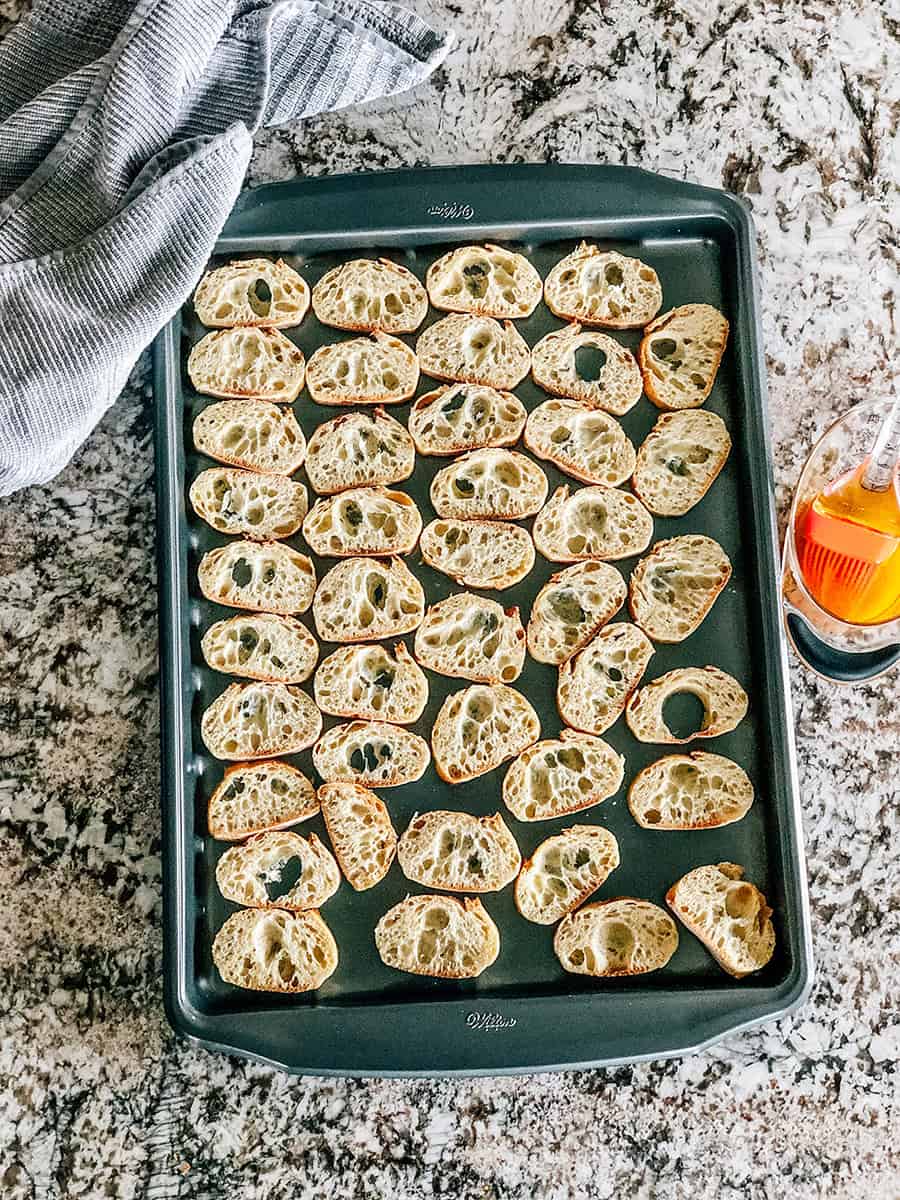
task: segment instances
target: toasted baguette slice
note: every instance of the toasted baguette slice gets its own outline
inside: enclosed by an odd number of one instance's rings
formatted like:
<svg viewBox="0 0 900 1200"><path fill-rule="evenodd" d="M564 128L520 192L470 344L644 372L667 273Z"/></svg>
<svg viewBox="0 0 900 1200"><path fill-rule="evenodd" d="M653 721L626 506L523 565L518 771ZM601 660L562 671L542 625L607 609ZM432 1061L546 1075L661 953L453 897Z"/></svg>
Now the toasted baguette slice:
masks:
<svg viewBox="0 0 900 1200"><path fill-rule="evenodd" d="M376 885L387 873L396 854L397 838L387 807L375 793L355 783L328 783L319 788L318 797L328 834L342 872L355 891L367 890Z"/></svg>
<svg viewBox="0 0 900 1200"><path fill-rule="evenodd" d="M193 424L193 440L198 451L221 462L251 471L280 476L289 476L303 465L306 454L305 438L290 408L259 400L242 398L220 401L209 405L197 415Z"/></svg>
<svg viewBox="0 0 900 1200"><path fill-rule="evenodd" d="M299 274L280 259L276 261L258 258L233 261L204 275L194 294L194 306L199 320L208 327L221 328L236 326L264 326L277 329L296 327L301 323L309 307L310 295L308 286Z"/></svg>
<svg viewBox="0 0 900 1200"><path fill-rule="evenodd" d="M415 546L422 529L422 520L414 501L405 493L376 486L351 489L317 501L303 522L303 534L312 551L319 556L348 557L363 555L396 555L409 553Z"/></svg>
<svg viewBox="0 0 900 1200"><path fill-rule="evenodd" d="M201 736L210 753L220 759L231 761L254 760L296 753L312 745L320 735L322 726L321 716L312 699L300 689L277 683L254 682L247 684L232 684L205 710L201 723Z"/></svg>
<svg viewBox="0 0 900 1200"><path fill-rule="evenodd" d="M504 780L502 793L504 803L518 820L528 822L557 818L584 810L613 796L620 788L624 773L624 758L600 738L564 729L558 739L549 739L538 742L523 751L511 765Z"/></svg>
<svg viewBox="0 0 900 1200"><path fill-rule="evenodd" d="M525 633L516 607L505 611L496 601L465 592L452 595L430 607L416 633L413 652L422 665L443 675L488 683L498 682L511 683L522 673L525 656Z"/></svg>
<svg viewBox="0 0 900 1200"><path fill-rule="evenodd" d="M525 455L507 449L489 448L469 452L437 472L433 478L430 490L431 502L439 516L446 518L520 519L538 512L546 500L548 486L546 478L540 468Z"/></svg>
<svg viewBox="0 0 900 1200"><path fill-rule="evenodd" d="M301 622L289 616L256 613L241 615L215 623L203 635L200 648L209 667L225 674L269 682L302 683L312 672L318 658L317 641Z"/></svg>
<svg viewBox="0 0 900 1200"><path fill-rule="evenodd" d="M399 642L391 653L380 645L344 646L330 654L320 665L315 675L314 690L316 702L321 711L335 716L384 721L394 724L411 724L419 719L428 700L428 685L426 677L403 643Z"/></svg>
<svg viewBox="0 0 900 1200"><path fill-rule="evenodd" d="M422 776L431 760L428 745L421 737L402 727L375 721L355 721L333 727L322 736L313 749L313 765L325 782L354 782L375 787L391 787L413 782Z"/></svg>
<svg viewBox="0 0 900 1200"><path fill-rule="evenodd" d="M387 561L364 558L353 558L339 563L325 575L316 591L313 603L313 615L318 635L322 640L343 643L355 641L374 641L397 636L411 631L419 625L424 615L425 599L421 584L398 557Z"/></svg>
<svg viewBox="0 0 900 1200"><path fill-rule="evenodd" d="M477 684L448 695L434 720L431 739L436 769L441 778L450 783L458 783L487 773L518 754L540 737L540 722L530 703L518 692L503 684Z"/></svg>
<svg viewBox="0 0 900 1200"><path fill-rule="evenodd" d="M677 926L663 909L648 901L624 897L587 905L564 918L557 929L554 939L554 949L564 969L572 973L600 977L629 976L660 969L666 965L678 947Z"/></svg>
<svg viewBox="0 0 900 1200"><path fill-rule="evenodd" d="M554 398L544 402L528 415L524 436L525 444L537 457L550 461L565 473L585 483L614 487L626 481L634 470L636 458L633 446L614 417L576 401L563 398Z"/></svg>
<svg viewBox="0 0 900 1200"><path fill-rule="evenodd" d="M454 384L423 394L413 402L409 419L409 431L420 454L435 456L448 456L478 448L509 446L518 441L526 422L526 409L514 394L489 387L467 384Z"/></svg>
<svg viewBox="0 0 900 1200"><path fill-rule="evenodd" d="M231 902L257 908L271 908L299 911L317 908L337 891L340 881L340 873L335 859L314 833L305 838L289 831L276 831L259 834L243 844L231 847L223 855L216 866L216 881L222 896Z"/></svg>
<svg viewBox="0 0 900 1200"><path fill-rule="evenodd" d="M580 488L572 495L567 484L557 489L535 519L533 530L535 546L545 558L557 562L572 562L589 559L616 560L642 553L648 546L653 534L653 519L638 499L630 494L616 489L595 486Z"/></svg>
<svg viewBox="0 0 900 1200"><path fill-rule="evenodd" d="M319 804L313 784L296 768L282 761L265 761L247 765L241 764L227 768L222 779L210 798L208 806L208 826L210 835L218 840L237 841L262 832L283 829L307 819L319 811Z"/></svg>
<svg viewBox="0 0 900 1200"><path fill-rule="evenodd" d="M398 861L405 877L426 887L473 893L499 891L515 879L521 865L521 858L516 841L499 813L479 818L468 813L436 810L414 816L398 842Z"/></svg>
<svg viewBox="0 0 900 1200"><path fill-rule="evenodd" d="M743 880L744 869L740 865L725 862L698 867L685 875L666 893L667 904L689 930L697 936L724 970L736 978L741 978L764 967L770 960L774 952L776 938L771 918L772 912L762 892L751 883Z"/></svg>
<svg viewBox="0 0 900 1200"><path fill-rule="evenodd" d="M654 640L665 643L681 642L698 628L731 577L731 563L721 546L711 538L697 534L687 534L656 543L651 552L634 567L629 583L629 607L634 621Z"/></svg>
<svg viewBox="0 0 900 1200"><path fill-rule="evenodd" d="M731 448L731 439L724 422L715 414L701 409L662 414L638 451L632 481L634 491L650 511L661 516L682 516L702 499L724 466Z"/></svg>
<svg viewBox="0 0 900 1200"><path fill-rule="evenodd" d="M302 351L276 329L240 327L220 330L206 335L192 349L188 359L188 374L197 392L223 398L248 397L285 404L293 402L303 387L306 367Z"/></svg>
<svg viewBox="0 0 900 1200"><path fill-rule="evenodd" d="M628 805L637 823L645 828L664 830L684 830L714 828L741 820L749 810L753 802L754 790L749 778L740 766L723 756L701 751L668 755L645 767L633 780L628 791Z"/></svg>
<svg viewBox="0 0 900 1200"><path fill-rule="evenodd" d="M306 464L307 474L314 490L321 494L331 494L362 486L388 485L402 481L412 474L415 461L415 450L412 438L404 426L379 407L370 412L356 412L342 414L318 426L310 439Z"/></svg>
<svg viewBox="0 0 900 1200"><path fill-rule="evenodd" d="M640 370L631 352L612 338L595 330L584 330L576 323L545 335L532 349L532 373L535 383L553 395L568 397L617 416L627 413L641 396L643 388ZM595 377L588 379L579 374L579 351L589 347L598 357L597 367L589 372Z"/></svg>
<svg viewBox="0 0 900 1200"><path fill-rule="evenodd" d="M478 898L464 900L441 895L422 895L408 897L390 909L379 921L375 930L375 943L380 957L387 966L410 973L448 979L475 978L496 960L500 947L499 932Z"/></svg>
<svg viewBox="0 0 900 1200"><path fill-rule="evenodd" d="M614 251L603 251L597 246L583 242L557 264L546 278L544 288L545 302L552 312L559 317L588 324L620 329L642 327L656 315L662 303L662 288L655 270L638 259L624 256Z"/></svg>
<svg viewBox="0 0 900 1200"><path fill-rule="evenodd" d="M744 690L732 676L713 666L675 669L655 679L631 696L627 706L626 720L634 736L644 743L683 744L698 738L714 737L732 731L746 715L749 700ZM669 698L678 693L687 693L696 696L703 703L704 715L700 729L686 737L677 737L666 724L663 714L664 705Z"/></svg>
<svg viewBox="0 0 900 1200"><path fill-rule="evenodd" d="M510 320L501 324L489 317L460 314L454 314L438 321L426 329L418 338L416 349L421 369L424 373L437 379L484 385L508 392L525 378L531 365L531 355L527 344Z"/></svg>
<svg viewBox="0 0 900 1200"><path fill-rule="evenodd" d="M428 270L426 280L429 299L436 309L458 313L471 313L499 318L522 318L531 315L541 298L542 286L540 276L528 260L522 255L495 245L488 244L484 246L464 246L451 251L434 262Z"/></svg>
<svg viewBox="0 0 900 1200"><path fill-rule="evenodd" d="M620 716L644 674L654 651L652 644L643 632L634 625L623 622L605 626L587 646L560 667L557 691L557 706L563 720L575 729L598 735L610 728Z"/></svg>
<svg viewBox="0 0 900 1200"><path fill-rule="evenodd" d="M369 337L359 337L320 347L311 357L307 369L307 386L313 401L325 405L373 404L378 405L403 403L415 393L419 375L419 365L415 354L403 341L377 330Z"/></svg>
<svg viewBox="0 0 900 1200"><path fill-rule="evenodd" d="M425 562L463 586L501 590L514 585L527 576L534 564L534 546L527 530L511 524L481 520L437 519L425 527L420 538L420 551Z"/></svg>
<svg viewBox="0 0 900 1200"><path fill-rule="evenodd" d="M338 948L330 931L316 910L294 913L280 910L245 909L234 913L228 918L214 939L212 954L214 962L223 980L236 986L252 990L288 993L300 993L318 988L332 975L338 964Z"/></svg>
<svg viewBox="0 0 900 1200"><path fill-rule="evenodd" d="M315 570L310 558L278 542L257 543L248 541L235 541L204 554L198 568L198 580L203 596L224 606L257 611L290 614L302 613L311 606L316 587Z"/></svg>
<svg viewBox="0 0 900 1200"><path fill-rule="evenodd" d="M661 315L648 325L638 351L638 359L647 396L660 409L674 410L700 407L710 394L728 338L729 324L719 311L707 304L687 304Z"/></svg>
<svg viewBox="0 0 900 1200"><path fill-rule="evenodd" d="M261 541L275 540L291 536L299 530L307 511L307 492L304 485L282 477L225 467L215 467L202 471L191 485L189 496L195 512L218 532L242 536Z"/></svg>
<svg viewBox="0 0 900 1200"><path fill-rule="evenodd" d="M537 847L532 857L525 862L517 879L514 893L516 906L525 919L541 925L554 924L576 908L602 885L620 861L617 841L611 832L599 826L576 825L548 838Z"/></svg>
<svg viewBox="0 0 900 1200"><path fill-rule="evenodd" d="M585 645L621 608L628 592L620 572L612 565L597 561L589 560L572 565L553 575L540 591L533 604L527 630L528 651L538 661L560 665Z"/></svg>
<svg viewBox="0 0 900 1200"><path fill-rule="evenodd" d="M314 285L312 296L313 311L322 324L353 331L382 331L392 334L415 331L425 318L428 307L428 299L425 289L416 276L406 268L386 258L376 260L358 259L344 263L328 272Z"/></svg>

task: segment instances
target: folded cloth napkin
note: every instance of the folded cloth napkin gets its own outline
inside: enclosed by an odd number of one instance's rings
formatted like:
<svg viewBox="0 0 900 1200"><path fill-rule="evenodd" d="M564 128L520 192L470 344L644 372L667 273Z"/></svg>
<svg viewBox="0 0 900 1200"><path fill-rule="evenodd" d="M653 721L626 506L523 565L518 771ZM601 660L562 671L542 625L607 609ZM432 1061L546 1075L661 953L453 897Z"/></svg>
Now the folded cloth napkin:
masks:
<svg viewBox="0 0 900 1200"><path fill-rule="evenodd" d="M359 0L58 0L36 0L32 11L0 43L0 496L49 479L63 467L121 390L139 355L193 289L238 193L249 162L254 130L408 90L440 64L453 41L398 5Z"/></svg>

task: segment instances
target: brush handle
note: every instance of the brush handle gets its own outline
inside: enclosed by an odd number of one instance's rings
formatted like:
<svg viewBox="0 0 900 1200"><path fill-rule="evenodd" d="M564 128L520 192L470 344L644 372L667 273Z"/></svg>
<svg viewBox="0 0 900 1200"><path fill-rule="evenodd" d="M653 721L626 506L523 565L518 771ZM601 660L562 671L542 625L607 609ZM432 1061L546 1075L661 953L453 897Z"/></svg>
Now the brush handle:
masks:
<svg viewBox="0 0 900 1200"><path fill-rule="evenodd" d="M874 445L866 461L866 465L861 480L862 486L868 490L881 492L885 491L891 486L900 456L900 395L897 391L895 382L892 378L893 403L881 426Z"/></svg>

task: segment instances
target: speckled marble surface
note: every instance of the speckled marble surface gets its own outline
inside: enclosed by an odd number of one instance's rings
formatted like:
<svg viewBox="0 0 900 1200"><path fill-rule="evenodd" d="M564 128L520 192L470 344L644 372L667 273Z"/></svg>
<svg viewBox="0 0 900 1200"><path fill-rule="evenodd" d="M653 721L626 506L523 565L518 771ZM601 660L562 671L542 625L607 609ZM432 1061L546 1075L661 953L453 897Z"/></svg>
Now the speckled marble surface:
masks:
<svg viewBox="0 0 900 1200"><path fill-rule="evenodd" d="M0 1195L9 1200L69 1197L226 1197L230 1200L449 1196L457 1200L592 1197L776 1197L887 1200L900 1195L900 851L900 676L845 693L792 668L818 979L810 1004L793 1017L683 1061L536 1078L414 1083L299 1079L188 1048L173 1040L162 1014L153 473L148 365L142 361L123 397L61 478L0 504ZM811 439L843 408L885 386L887 361L897 348L900 14L892 0L575 2L568 0L472 0L422 9L459 32L459 45L434 79L409 98L261 135L252 165L252 183L308 174L422 164L553 159L634 163L741 192L751 201L759 235L777 482L782 508ZM0 29L17 6L0 0Z"/></svg>

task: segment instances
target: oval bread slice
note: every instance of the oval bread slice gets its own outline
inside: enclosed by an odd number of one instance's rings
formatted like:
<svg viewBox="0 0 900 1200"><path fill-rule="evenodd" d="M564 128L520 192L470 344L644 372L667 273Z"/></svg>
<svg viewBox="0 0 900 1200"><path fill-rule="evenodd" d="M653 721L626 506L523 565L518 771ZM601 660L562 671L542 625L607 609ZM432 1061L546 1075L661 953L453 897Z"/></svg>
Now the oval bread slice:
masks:
<svg viewBox="0 0 900 1200"><path fill-rule="evenodd" d="M527 530L511 524L481 520L437 519L425 527L420 537L420 551L425 562L450 577L463 586L501 590L514 585L526 577L534 564L534 546Z"/></svg>
<svg viewBox="0 0 900 1200"><path fill-rule="evenodd" d="M419 719L428 700L428 685L426 677L403 643L398 642L392 653L380 645L346 646L340 648L324 659L316 672L314 683L314 695L320 711L331 715L401 724L411 724Z"/></svg>
<svg viewBox="0 0 900 1200"><path fill-rule="evenodd" d="M722 968L737 979L763 968L770 960L774 952L776 938L771 918L772 912L763 894L755 885L742 879L745 870L739 865L727 862L698 867L684 875L666 894L667 904L689 930L700 939Z"/></svg>
<svg viewBox="0 0 900 1200"><path fill-rule="evenodd" d="M479 448L513 445L519 439L526 422L526 409L514 394L485 386L460 383L436 389L417 398L412 406L409 418L409 431L420 454L435 456L447 456Z"/></svg>
<svg viewBox="0 0 900 1200"><path fill-rule="evenodd" d="M741 820L751 808L754 795L753 786L742 768L724 756L701 751L668 755L645 767L632 781L628 794L628 806L637 823L646 829L683 830L714 828Z"/></svg>
<svg viewBox="0 0 900 1200"><path fill-rule="evenodd" d="M673 309L657 318L647 326L638 351L638 359L647 396L659 408L673 410L700 407L710 394L727 341L729 326L723 315L713 307L705 304L688 304Z"/></svg>
<svg viewBox="0 0 900 1200"><path fill-rule="evenodd" d="M241 615L215 623L202 635L201 648L205 660L210 667L225 674L269 682L302 683L312 672L318 658L317 641L301 622L289 616L256 613Z"/></svg>
<svg viewBox="0 0 900 1200"><path fill-rule="evenodd" d="M311 606L316 587L315 568L308 557L279 542L256 543L247 541L233 541L204 555L198 567L198 581L203 595L208 599L225 606L258 611L288 614L302 613Z"/></svg>
<svg viewBox="0 0 900 1200"><path fill-rule="evenodd" d="M641 373L631 352L612 338L595 330L584 330L576 323L545 335L532 349L532 373L535 383L553 395L569 397L618 416L628 412L641 396L643 389ZM595 378L585 379L579 373L579 351L588 348L604 357Z"/></svg>
<svg viewBox="0 0 900 1200"><path fill-rule="evenodd" d="M517 819L526 822L557 818L580 811L606 800L620 789L624 773L624 758L600 738L564 729L558 739L541 740L523 751L509 768L503 784L503 802Z"/></svg>
<svg viewBox="0 0 900 1200"><path fill-rule="evenodd" d="M625 718L634 736L644 743L683 744L698 738L709 738L729 732L737 726L746 714L749 702L745 691L733 677L714 666L675 669L653 680L629 698ZM704 712L701 727L694 733L686 737L676 737L665 723L663 709L667 700L678 692L695 695L703 703Z"/></svg>
<svg viewBox="0 0 900 1200"><path fill-rule="evenodd" d="M428 299L425 289L416 276L406 268L386 258L374 259L357 259L341 264L323 275L313 288L312 303L315 315L322 324L354 331L383 331L391 334L415 331L425 318L428 307Z"/></svg>
<svg viewBox="0 0 900 1200"><path fill-rule="evenodd" d="M425 598L422 586L400 558L393 558L387 561L361 557L343 561L326 573L316 591L313 603L313 615L318 635L322 640L342 643L356 641L376 641L410 632L420 624L425 612Z"/></svg>
<svg viewBox="0 0 900 1200"><path fill-rule="evenodd" d="M310 294L308 286L299 274L280 259L276 261L257 258L233 261L204 275L194 294L194 306L199 320L208 327L263 326L277 329L299 326L309 308Z"/></svg>
<svg viewBox="0 0 900 1200"><path fill-rule="evenodd" d="M537 513L546 500L548 488L547 480L540 468L525 455L507 449L489 448L469 452L437 472L433 478L430 490L431 502L439 516L446 518L520 519Z"/></svg>
<svg viewBox="0 0 900 1200"><path fill-rule="evenodd" d="M453 314L438 321L426 329L418 338L416 352L423 373L438 379L485 385L508 392L525 378L531 366L531 356L528 346L511 321L501 324L489 317L461 314Z"/></svg>
<svg viewBox="0 0 900 1200"><path fill-rule="evenodd" d="M654 640L665 643L681 642L699 627L731 576L731 563L721 546L711 538L697 534L687 534L656 543L651 552L636 565L629 581L629 606L633 620Z"/></svg>
<svg viewBox="0 0 900 1200"><path fill-rule="evenodd" d="M560 665L585 645L621 608L628 592L624 580L615 566L598 561L588 560L573 565L553 575L539 592L533 604L527 630L528 651L537 661Z"/></svg>
<svg viewBox="0 0 900 1200"><path fill-rule="evenodd" d="M408 896L390 909L379 921L375 930L375 943L380 957L387 966L415 974L452 979L475 978L496 960L500 947L499 933L479 899L434 895Z"/></svg>
<svg viewBox="0 0 900 1200"><path fill-rule="evenodd" d="M648 546L653 534L653 519L638 499L620 490L595 486L580 488L572 495L567 484L557 489L535 519L533 530L535 546L545 558L557 562L571 562L589 559L616 560L642 553Z"/></svg>
<svg viewBox="0 0 900 1200"><path fill-rule="evenodd" d="M540 722L530 703L518 692L503 684L476 684L447 696L434 721L431 738L436 770L442 779L450 783L458 783L487 773L518 754L540 737Z"/></svg>
<svg viewBox="0 0 900 1200"><path fill-rule="evenodd" d="M195 512L213 528L219 532L265 541L289 537L299 530L307 511L307 493L304 485L283 477L224 467L215 467L202 471L191 485L189 496Z"/></svg>
<svg viewBox="0 0 900 1200"><path fill-rule="evenodd" d="M463 246L449 252L430 265L425 279L429 298L434 308L457 313L472 313L499 318L521 318L529 316L541 299L542 283L539 274L524 255L488 243L483 246Z"/></svg>
<svg viewBox="0 0 900 1200"><path fill-rule="evenodd" d="M314 490L321 494L332 494L361 486L388 485L402 481L411 475L415 464L415 450L412 438L403 425L379 407L370 412L356 412L343 414L318 426L310 439L306 463L308 478Z"/></svg>
<svg viewBox="0 0 900 1200"><path fill-rule="evenodd" d="M218 330L203 337L190 352L187 367L189 377L196 391L221 398L250 397L281 403L292 403L303 387L306 367L302 351L276 329L241 327Z"/></svg>
<svg viewBox="0 0 900 1200"><path fill-rule="evenodd" d="M478 818L467 812L437 811L414 815L398 844L398 861L405 877L426 887L473 893L499 891L515 879L521 864L521 857L515 840L499 813Z"/></svg>
<svg viewBox="0 0 900 1200"><path fill-rule="evenodd" d="M632 481L634 491L650 511L661 516L682 516L703 498L725 464L731 448L731 439L724 422L716 414L703 410L685 410L662 414L638 451Z"/></svg>
<svg viewBox="0 0 900 1200"><path fill-rule="evenodd" d="M624 622L606 626L587 646L561 666L557 685L557 705L562 719L573 728L599 736L612 726L622 713L645 672L654 651L652 644L643 632L634 625Z"/></svg>
<svg viewBox="0 0 900 1200"><path fill-rule="evenodd" d="M554 936L554 949L563 968L571 973L600 977L630 976L660 969L666 965L678 947L677 926L663 909L648 901L631 898L619 898L587 905L563 919Z"/></svg>
<svg viewBox="0 0 900 1200"><path fill-rule="evenodd" d="M313 401L325 405L375 404L380 405L403 403L415 393L419 375L419 365L415 354L403 341L377 330L369 337L359 337L320 347L311 357L307 369L307 386Z"/></svg>
<svg viewBox="0 0 900 1200"><path fill-rule="evenodd" d="M355 891L367 890L376 885L387 873L396 854L397 837L386 806L376 794L363 786L352 783L328 783L319 788L318 797L328 834L342 872Z"/></svg>
<svg viewBox="0 0 900 1200"><path fill-rule="evenodd" d="M322 736L313 749L313 765L325 782L354 782L373 787L391 787L413 782L422 776L431 760L428 745L421 737L402 727L375 721L356 721L333 727Z"/></svg>
<svg viewBox="0 0 900 1200"><path fill-rule="evenodd" d="M216 866L216 881L222 895L226 900L249 907L282 909L296 911L317 908L337 891L340 881L340 873L335 859L314 833L305 838L289 831L276 831L259 834L244 843L227 849Z"/></svg>
<svg viewBox="0 0 900 1200"><path fill-rule="evenodd" d="M505 611L496 601L466 592L452 595L430 607L416 633L414 645L415 656L423 666L446 676L463 678L476 682L513 682L522 672L525 656L525 633L516 607Z"/></svg>
<svg viewBox="0 0 900 1200"><path fill-rule="evenodd" d="M620 862L618 844L612 833L599 826L576 825L548 838L537 847L532 857L525 862L516 881L514 896L517 908L524 918L537 924L554 924L576 908L602 885Z"/></svg>
<svg viewBox="0 0 900 1200"><path fill-rule="evenodd" d="M213 792L208 805L208 826L210 835L218 840L238 841L258 833L286 828L309 818L320 809L313 784L297 769L286 762L276 761L234 765L226 769L222 780Z"/></svg>
<svg viewBox="0 0 900 1200"><path fill-rule="evenodd" d="M574 251L557 263L546 279L544 290L546 304L555 315L570 320L619 329L642 327L656 315L662 303L662 290L658 276L653 268L636 258L624 256L614 251L602 251L598 246L582 242Z"/></svg>
<svg viewBox="0 0 900 1200"><path fill-rule="evenodd" d="M231 761L254 760L299 752L313 744L319 736L322 726L321 715L310 697L299 689L278 683L253 682L248 684L232 684L205 710L201 723L201 736L210 753L220 759Z"/></svg>
<svg viewBox="0 0 900 1200"><path fill-rule="evenodd" d="M295 913L279 910L245 909L234 913L228 918L215 937L212 952L213 961L224 981L245 989L286 993L300 993L318 988L332 975L338 964L338 948L330 931L316 910Z"/></svg>
<svg viewBox="0 0 900 1200"><path fill-rule="evenodd" d="M634 447L614 417L576 401L564 398L552 398L543 403L529 413L524 434L525 445L538 457L551 462L562 471L585 483L614 487L626 481L634 470L636 460Z"/></svg>
<svg viewBox="0 0 900 1200"><path fill-rule="evenodd" d="M193 440L198 451L221 462L251 471L281 476L289 476L303 465L306 454L305 437L290 408L259 400L242 398L220 401L209 405L196 416L193 425Z"/></svg>
<svg viewBox="0 0 900 1200"><path fill-rule="evenodd" d="M303 522L303 534L313 552L321 556L348 557L359 555L393 555L409 553L415 546L422 529L422 520L414 501L405 493L377 486L351 489L317 501Z"/></svg>

